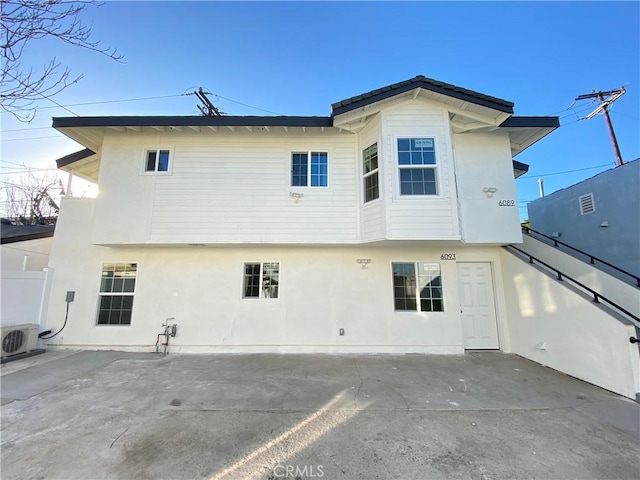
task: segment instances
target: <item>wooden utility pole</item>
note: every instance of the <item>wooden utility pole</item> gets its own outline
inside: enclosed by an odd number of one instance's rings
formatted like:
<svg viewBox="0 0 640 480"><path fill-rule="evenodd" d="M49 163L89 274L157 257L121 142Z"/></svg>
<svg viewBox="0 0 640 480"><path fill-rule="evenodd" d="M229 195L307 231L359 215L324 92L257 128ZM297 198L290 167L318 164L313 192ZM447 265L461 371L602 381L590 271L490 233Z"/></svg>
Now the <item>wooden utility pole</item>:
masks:
<svg viewBox="0 0 640 480"><path fill-rule="evenodd" d="M201 112L203 116L222 116L221 112L218 109L208 98L202 87L200 87L198 91L194 92L195 94L204 105L205 106L196 105Z"/></svg>
<svg viewBox="0 0 640 480"><path fill-rule="evenodd" d="M617 99L625 93L625 89L622 85L621 89L609 91L592 91L592 93L578 96L575 100L592 99L598 99L600 105L592 112L583 119L589 119L601 112L604 114L610 137L616 157L616 163L618 167L624 163L621 156L618 144L608 112L608 107Z"/></svg>

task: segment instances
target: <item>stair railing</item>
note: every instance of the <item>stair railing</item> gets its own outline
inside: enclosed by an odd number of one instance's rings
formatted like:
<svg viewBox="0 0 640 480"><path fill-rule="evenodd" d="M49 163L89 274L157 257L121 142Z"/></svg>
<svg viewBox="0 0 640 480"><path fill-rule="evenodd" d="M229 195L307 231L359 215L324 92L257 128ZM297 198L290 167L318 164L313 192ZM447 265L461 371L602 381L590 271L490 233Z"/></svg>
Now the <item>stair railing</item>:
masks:
<svg viewBox="0 0 640 480"><path fill-rule="evenodd" d="M640 328L640 317L630 312L616 303L577 280L565 274L554 267L513 245L508 245L503 248L512 249L517 251L528 258L530 264L539 264L554 272L558 281L568 280L590 294L593 298L593 303L599 303L603 301L619 312L630 318L636 328Z"/></svg>
<svg viewBox="0 0 640 480"><path fill-rule="evenodd" d="M524 225L522 225L522 231L528 234L533 233L549 240L553 241L555 247L561 245L585 256L589 257L590 263L594 265L598 262L602 264L634 279L637 287L640 287L640 277L616 266L589 253L585 252L559 240L556 238L549 236Z"/></svg>

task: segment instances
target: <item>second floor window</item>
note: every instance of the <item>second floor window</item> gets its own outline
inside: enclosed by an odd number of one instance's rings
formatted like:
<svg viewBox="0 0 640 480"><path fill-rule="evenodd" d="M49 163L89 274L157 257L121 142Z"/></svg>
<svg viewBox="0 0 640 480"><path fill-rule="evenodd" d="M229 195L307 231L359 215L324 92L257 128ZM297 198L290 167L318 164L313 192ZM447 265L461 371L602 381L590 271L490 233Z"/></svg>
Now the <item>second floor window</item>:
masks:
<svg viewBox="0 0 640 480"><path fill-rule="evenodd" d="M325 152L293 152L291 159L291 186L314 187L324 187L328 186L328 154Z"/></svg>
<svg viewBox="0 0 640 480"><path fill-rule="evenodd" d="M169 164L170 150L165 150L159 149L157 150L147 150L146 155L145 172L169 172Z"/></svg>
<svg viewBox="0 0 640 480"><path fill-rule="evenodd" d="M363 150L363 178L364 200L365 203L379 198L378 158L377 143L374 144Z"/></svg>
<svg viewBox="0 0 640 480"><path fill-rule="evenodd" d="M437 182L437 172L435 146L435 142L434 138L399 138L397 141L399 184L399 191L401 196L430 195L438 195Z"/></svg>

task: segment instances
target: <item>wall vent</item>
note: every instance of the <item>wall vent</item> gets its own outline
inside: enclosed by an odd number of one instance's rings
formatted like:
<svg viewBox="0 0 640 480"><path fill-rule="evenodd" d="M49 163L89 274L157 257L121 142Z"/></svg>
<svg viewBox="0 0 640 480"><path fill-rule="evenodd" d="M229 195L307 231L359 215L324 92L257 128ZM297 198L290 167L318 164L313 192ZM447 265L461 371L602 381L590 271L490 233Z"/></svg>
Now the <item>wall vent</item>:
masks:
<svg viewBox="0 0 640 480"><path fill-rule="evenodd" d="M588 193L590 194L583 195L579 197L580 211L582 215L593 213L595 210L595 205L593 195L592 193Z"/></svg>

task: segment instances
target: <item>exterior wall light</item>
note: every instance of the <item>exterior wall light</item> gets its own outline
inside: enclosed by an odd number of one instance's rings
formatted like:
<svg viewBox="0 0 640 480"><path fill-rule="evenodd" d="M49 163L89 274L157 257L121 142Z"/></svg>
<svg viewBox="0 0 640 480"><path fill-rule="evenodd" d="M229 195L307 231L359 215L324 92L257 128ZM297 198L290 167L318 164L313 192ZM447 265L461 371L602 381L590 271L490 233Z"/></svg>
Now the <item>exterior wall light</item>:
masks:
<svg viewBox="0 0 640 480"><path fill-rule="evenodd" d="M356 260L358 264L362 265L362 268L365 269L368 264L372 262L372 260L367 258L361 258L363 259L358 259Z"/></svg>
<svg viewBox="0 0 640 480"><path fill-rule="evenodd" d="M609 225L608 221L604 221L600 224L601 225L599 226L604 228L609 227Z"/></svg>
<svg viewBox="0 0 640 480"><path fill-rule="evenodd" d="M499 189L496 187L484 187L482 190L488 198L494 197L493 196L493 194Z"/></svg>
<svg viewBox="0 0 640 480"><path fill-rule="evenodd" d="M290 192L290 196L293 198L295 203L298 203L301 197L302 199L303 195L304 194L297 192Z"/></svg>

